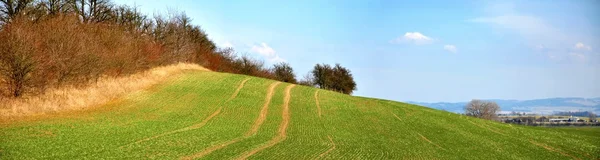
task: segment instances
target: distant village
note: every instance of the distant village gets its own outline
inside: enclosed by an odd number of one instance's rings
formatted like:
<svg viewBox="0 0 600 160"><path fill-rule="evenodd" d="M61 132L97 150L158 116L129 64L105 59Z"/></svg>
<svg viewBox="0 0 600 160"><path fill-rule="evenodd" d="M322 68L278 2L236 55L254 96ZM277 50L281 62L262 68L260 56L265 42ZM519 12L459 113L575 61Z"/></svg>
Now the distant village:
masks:
<svg viewBox="0 0 600 160"><path fill-rule="evenodd" d="M600 122L596 118L597 115L586 112L561 112L550 115L543 115L531 113L517 112L511 112L509 113L503 113L497 114L498 120L504 123L518 124L534 126L600 126Z"/></svg>

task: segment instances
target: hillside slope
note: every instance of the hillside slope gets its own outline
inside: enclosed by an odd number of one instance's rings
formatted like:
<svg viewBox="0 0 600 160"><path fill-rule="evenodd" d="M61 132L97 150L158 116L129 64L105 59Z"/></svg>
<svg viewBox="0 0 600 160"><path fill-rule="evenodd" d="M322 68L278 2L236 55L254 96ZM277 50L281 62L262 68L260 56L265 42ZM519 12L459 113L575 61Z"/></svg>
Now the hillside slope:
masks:
<svg viewBox="0 0 600 160"><path fill-rule="evenodd" d="M333 92L246 76L205 71L194 71L185 73L171 81L93 109L63 113L56 115L0 123L0 159L30 159L117 158L135 159L144 158L179 159L337 159L542 159L600 159L600 130L596 128L537 128L504 124L467 117L456 114L398 102L349 96Z"/></svg>

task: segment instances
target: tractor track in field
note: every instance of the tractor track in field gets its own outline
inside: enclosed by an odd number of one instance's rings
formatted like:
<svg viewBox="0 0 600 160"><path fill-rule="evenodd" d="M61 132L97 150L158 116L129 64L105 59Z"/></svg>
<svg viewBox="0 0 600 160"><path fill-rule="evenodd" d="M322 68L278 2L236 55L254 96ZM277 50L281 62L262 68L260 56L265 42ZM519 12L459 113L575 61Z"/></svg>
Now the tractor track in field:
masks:
<svg viewBox="0 0 600 160"><path fill-rule="evenodd" d="M327 136L329 140L332 145L331 148L324 152L319 155L319 159L320 158L326 155L330 152L334 150L335 150L336 146L331 137L329 136Z"/></svg>
<svg viewBox="0 0 600 160"><path fill-rule="evenodd" d="M321 108L319 102L318 96L319 90L316 90L314 96L317 108L319 118L321 118L322 113Z"/></svg>
<svg viewBox="0 0 600 160"><path fill-rule="evenodd" d="M220 113L223 108L221 105L215 112L214 112L209 116L202 121L202 122L183 128L167 132L157 135L139 140L135 142L118 147L121 148L132 145L158 138L168 135L176 133L183 132L200 128L207 124L212 118L216 117ZM243 87L246 82L252 78L248 78L244 80L243 80L229 99L224 102L228 102L234 99L239 93L239 92Z"/></svg>
<svg viewBox="0 0 600 160"><path fill-rule="evenodd" d="M295 84L291 84L285 88L284 105L283 103L282 120L278 131L278 135L274 137L264 145L261 146L243 154L239 157L235 159L238 159L243 160L263 150L271 147L283 141L287 138L286 134L290 119L289 107L289 103L291 98L291 93L290 93L292 88L295 87Z"/></svg>
<svg viewBox="0 0 600 160"><path fill-rule="evenodd" d="M564 156L570 157L571 158L580 160L578 159L580 158L571 155L564 152L551 147L545 144L536 142L532 140L529 140L529 142L535 145L543 148L549 151L558 153ZM494 130L485 126L477 124L476 123L471 121L467 119L466 120L472 124L477 126L481 128L483 128L498 134L505 136L507 136L506 134L499 131ZM588 155L583 154L584 156L589 157ZM511 128L513 127L511 126L510 126Z"/></svg>
<svg viewBox="0 0 600 160"><path fill-rule="evenodd" d="M446 149L435 143L430 140L426 137L419 133L415 132L413 133L415 133L419 136L420 136L421 139L439 148L443 150L447 150ZM392 111L392 115L397 119L400 121L402 121L401 118L394 113Z"/></svg>
<svg viewBox="0 0 600 160"><path fill-rule="evenodd" d="M488 127L482 125L476 124L477 123L471 121L468 119L465 120L472 124L479 127L490 131L501 135L507 136L506 134L499 131L497 131Z"/></svg>
<svg viewBox="0 0 600 160"><path fill-rule="evenodd" d="M324 156L335 149L336 147L336 146L331 137L331 136L327 135L329 136L327 136L331 144L332 144L331 148L324 152L320 154L318 158L320 158ZM321 118L321 116L322 114L320 105L318 97L319 90L316 90L314 95L315 101L317 107L318 113L319 118Z"/></svg>
<svg viewBox="0 0 600 160"><path fill-rule="evenodd" d="M446 150L444 148L435 143L434 143L428 139L424 136L419 133L417 133L422 139L430 143L430 144L434 145L443 150Z"/></svg>
<svg viewBox="0 0 600 160"><path fill-rule="evenodd" d="M275 87L281 83L282 82L275 82L269 86L269 90L265 99L265 103L263 107L260 112L259 116L256 120L254 124L250 130L244 135L246 136L250 136L256 134L256 133L262 124L266 119L268 114L268 110L272 96L273 96Z"/></svg>
<svg viewBox="0 0 600 160"><path fill-rule="evenodd" d="M240 141L246 138L250 137L256 133L262 124L265 120L267 116L270 103L275 91L275 88L282 82L273 82L268 88L268 89L264 104L254 124L253 125L243 137L239 137L219 144L206 148L203 150L192 155L191 155L179 158L182 159L193 159L200 158L213 152L229 145Z"/></svg>
<svg viewBox="0 0 600 160"><path fill-rule="evenodd" d="M529 142L535 145L543 148L549 151L555 152L561 154L561 155L569 157L575 159L580 160L579 158L568 154L556 149L544 144L536 142L532 140L529 140Z"/></svg>
<svg viewBox="0 0 600 160"><path fill-rule="evenodd" d="M392 112L391 112L394 117L399 120L402 121L402 119L394 113Z"/></svg>
<svg viewBox="0 0 600 160"><path fill-rule="evenodd" d="M248 78L244 80L243 80L238 87L237 89L236 87L236 90L232 95L227 101L227 102L232 100L237 97L237 96L239 93L239 92L243 87L246 82L252 78Z"/></svg>

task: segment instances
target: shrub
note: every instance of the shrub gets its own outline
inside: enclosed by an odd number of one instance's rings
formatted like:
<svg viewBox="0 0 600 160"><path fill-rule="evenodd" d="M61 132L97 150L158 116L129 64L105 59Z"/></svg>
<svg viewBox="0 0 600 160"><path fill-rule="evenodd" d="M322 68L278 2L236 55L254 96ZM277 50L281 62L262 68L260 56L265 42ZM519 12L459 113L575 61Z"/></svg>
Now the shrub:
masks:
<svg viewBox="0 0 600 160"><path fill-rule="evenodd" d="M294 73L292 68L289 64L284 62L281 62L277 64L274 64L273 69L274 74L277 80L290 83L297 83L297 81Z"/></svg>
<svg viewBox="0 0 600 160"><path fill-rule="evenodd" d="M350 70L346 68L341 66L340 64L336 64L334 68L329 65L325 64L317 64L312 71L313 83L312 83L320 88L334 91L346 94L352 94L353 91L356 90L356 84L354 81L353 76L350 71Z"/></svg>

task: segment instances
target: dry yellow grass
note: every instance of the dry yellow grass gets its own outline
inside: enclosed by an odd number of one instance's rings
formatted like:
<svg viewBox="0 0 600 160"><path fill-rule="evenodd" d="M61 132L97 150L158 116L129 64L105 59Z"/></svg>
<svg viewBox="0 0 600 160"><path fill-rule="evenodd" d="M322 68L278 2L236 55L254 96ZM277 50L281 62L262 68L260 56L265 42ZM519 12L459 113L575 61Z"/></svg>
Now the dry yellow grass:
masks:
<svg viewBox="0 0 600 160"><path fill-rule="evenodd" d="M70 110L77 110L99 105L106 103L112 100L133 92L140 91L160 82L164 81L177 74L189 70L193 70L210 71L196 64L179 63L172 65L154 68L143 72L122 77L106 77L100 78L97 82L89 84L85 87L64 87L55 89L51 89L41 95L31 96L14 99L4 99L0 106L0 119L9 119L19 117L44 114Z"/></svg>

